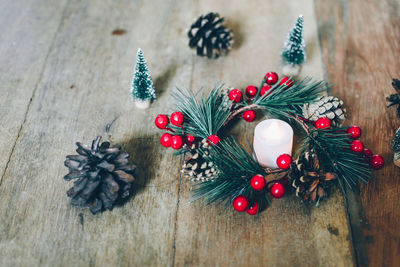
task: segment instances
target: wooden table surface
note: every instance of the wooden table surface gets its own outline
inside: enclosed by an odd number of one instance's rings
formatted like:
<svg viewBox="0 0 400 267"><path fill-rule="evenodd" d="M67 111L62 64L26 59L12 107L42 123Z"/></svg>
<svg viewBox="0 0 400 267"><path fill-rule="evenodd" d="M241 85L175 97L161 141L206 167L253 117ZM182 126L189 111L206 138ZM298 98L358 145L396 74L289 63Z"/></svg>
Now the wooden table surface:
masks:
<svg viewBox="0 0 400 267"><path fill-rule="evenodd" d="M0 0L0 148L0 266L301 266L400 266L400 208L400 190L398 170L393 164L389 143L400 122L394 110L386 110L385 97L393 92L391 78L399 77L400 57L399 1L360 0L242 1L112 0L102 1L66 0ZM317 208L305 206L293 197L275 200L265 212L255 217L235 213L216 205L206 207L201 203L189 204L191 184L180 176L180 158L159 145L160 132L152 125L156 114L170 112L172 107L171 93L176 86L198 89L210 87L216 80L240 88L258 81L269 70L281 71L279 53L287 32L300 12L304 14L308 61L300 74L336 83L330 92L347 102L348 124L358 124L363 130L363 142L375 152L383 154L387 163L384 169L375 173L370 183L363 186L361 195L350 194L347 200L338 192ZM67 171L63 164L65 155L73 153L75 141L89 142L98 135L120 144L130 153L138 168L138 188L133 198L124 206L93 216L89 211L71 207L65 192L71 185L62 179ZM235 31L235 46L228 56L214 61L195 56L187 46L186 31L197 15L215 10L227 18L227 24ZM143 49L157 89L158 99L147 111L137 110L127 95L138 46ZM232 132L243 140L252 137L254 126L241 123ZM115 29L123 29L122 34L112 34ZM104 128L113 121L109 132Z"/></svg>

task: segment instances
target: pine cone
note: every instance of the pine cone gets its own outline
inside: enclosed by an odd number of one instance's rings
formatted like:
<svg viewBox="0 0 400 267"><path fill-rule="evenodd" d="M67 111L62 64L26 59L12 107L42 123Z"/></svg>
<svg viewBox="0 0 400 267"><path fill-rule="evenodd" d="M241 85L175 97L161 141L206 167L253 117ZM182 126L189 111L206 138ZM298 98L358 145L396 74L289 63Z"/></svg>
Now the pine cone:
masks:
<svg viewBox="0 0 400 267"><path fill-rule="evenodd" d="M235 103L229 98L229 94L230 90L235 89L233 88L222 88L220 92L221 102L217 104L220 105L221 105L225 108L231 111L233 111L239 108L241 107L236 103Z"/></svg>
<svg viewBox="0 0 400 267"><path fill-rule="evenodd" d="M93 214L106 210L112 210L115 204L131 195L132 184L134 180L134 172L135 166L128 163L129 153L121 151L121 146L110 147L110 142L104 142L100 144L101 137L99 135L92 143L92 147L78 142L76 143L77 147L76 151L79 155L68 155L64 163L69 170L68 174L63 177L68 181L76 179L72 188L67 191L67 195L72 198L70 205L84 207L89 207Z"/></svg>
<svg viewBox="0 0 400 267"><path fill-rule="evenodd" d="M218 58L221 54L226 52L231 49L233 42L233 34L230 29L226 29L223 23L224 19L217 13L212 13L212 12L205 15L201 15L192 25L188 33L189 41L189 46L192 48L196 48L197 55L202 56L206 56L209 58Z"/></svg>
<svg viewBox="0 0 400 267"><path fill-rule="evenodd" d="M208 162L204 159L199 150L201 148L204 154L208 156L209 145L206 139L203 139L201 142L195 143L190 146L185 146L186 152L190 155L185 160L182 166L182 172L185 176L185 178L189 178L192 181L209 181L214 179L218 173L214 167L212 162Z"/></svg>
<svg viewBox="0 0 400 267"><path fill-rule="evenodd" d="M343 108L343 101L336 97L332 96L320 96L317 101L311 104L305 104L302 111L304 118L305 118L311 121L315 121L322 117L326 117L331 120L334 126L339 126L344 122L346 109Z"/></svg>
<svg viewBox="0 0 400 267"><path fill-rule="evenodd" d="M320 200L325 198L327 195L327 189L334 183L332 183L336 176L334 173L324 172L320 168L318 160L314 152L313 151L309 152L308 151L301 154L296 161L293 162L291 166L291 171L289 175L290 181L292 185L296 190L296 196L300 198L306 202L312 202L314 203Z"/></svg>

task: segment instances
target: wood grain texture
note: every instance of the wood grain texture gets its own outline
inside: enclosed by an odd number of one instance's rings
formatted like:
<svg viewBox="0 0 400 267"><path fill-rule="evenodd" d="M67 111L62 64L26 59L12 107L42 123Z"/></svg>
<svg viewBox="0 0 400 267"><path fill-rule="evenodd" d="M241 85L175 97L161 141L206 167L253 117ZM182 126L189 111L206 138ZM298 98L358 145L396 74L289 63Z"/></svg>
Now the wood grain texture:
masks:
<svg viewBox="0 0 400 267"><path fill-rule="evenodd" d="M329 80L337 84L331 92L352 105L347 105L349 124L356 124L362 127L364 144L376 153L383 154L386 164L384 169L374 174L374 178L367 185L363 186L360 196L352 196L353 200L358 200L360 205L349 206L350 222L352 229L358 264L362 266L400 266L400 230L399 225L400 211L398 207L400 200L399 169L392 163L393 153L390 149L390 142L400 122L396 117L394 109L390 110L386 109L385 97L395 92L390 83L392 78L399 77L400 53L399 1L363 1L359 0L347 1L326 1L316 0L316 10L321 44Z"/></svg>
<svg viewBox="0 0 400 267"><path fill-rule="evenodd" d="M0 185L2 180L5 169L29 107L30 100L36 89L54 39L63 16L64 8L66 1L44 1L40 0L24 1L7 1L5 0L0 2L0 23L2 31L0 39L0 143L1 150L0 157Z"/></svg>
<svg viewBox="0 0 400 267"><path fill-rule="evenodd" d="M179 158L173 156L173 151L164 149L159 144L160 131L153 126L153 119L158 114L172 111L171 93L175 86L188 87L197 90L201 87L208 88L218 80L230 86L244 87L251 83L257 84L267 71L280 69L279 53L286 34L300 12L305 15L308 62L302 70L302 76L312 76L321 80L323 73L312 0L292 1L197 1L157 0L85 1L73 0L55 5L40 0L30 3L37 12L27 12L13 25L16 36L29 46L37 40L51 44L37 51L31 60L28 56L29 48L20 43L21 57L17 59L18 72L9 71L6 66L12 60L1 53L2 79L12 81L13 74L19 78L27 72L26 64L33 72L24 78L22 86L26 85L29 98L19 103L26 92L6 91L8 99L0 120L16 141L15 146L0 138L9 155L1 155L3 170L8 162L0 188L0 266L169 266L173 265L238 266L258 265L279 266L308 266L312 265L353 266L352 245L343 198L338 193L318 208L302 206L294 196L273 202L272 206L259 216L251 217L214 205L206 207L201 203L189 204L191 183L179 179ZM73 153L75 141L89 142L99 134L115 143L121 143L138 166L138 187L135 195L125 206L94 216L88 211L70 207L65 191L71 186L61 178L67 171L63 164L65 155ZM215 61L197 57L187 47L186 29L200 13L218 10L235 32L235 47L228 56ZM127 94L138 47L143 49L157 89L158 99L148 111L137 110ZM252 138L253 125L241 123L233 131L243 141ZM22 9L22 3L16 1L2 3L6 9L15 5L15 12ZM22 34L39 29L46 30L39 38ZM30 76L36 78L36 83L27 84ZM3 39L0 48L8 49ZM2 26L11 20L0 20ZM110 124L110 132L104 130Z"/></svg>
<svg viewBox="0 0 400 267"><path fill-rule="evenodd" d="M193 17L188 6L171 1L155 1L70 1L65 12L65 16L51 52L19 138L0 189L0 266L116 266L120 265L155 266L170 265L173 253L179 158L173 156L173 151L165 150L158 144L158 132L153 125L153 120L157 113L164 112L170 105L169 95L159 91L159 100L149 111L137 111L128 96L129 86L138 47L143 48L158 89L172 88L169 82L189 86L191 72L190 51L186 49L186 38L181 34L183 22ZM61 179L67 170L63 165L64 157L75 150L74 141L90 142L97 134L105 134L104 127L117 118L111 129L110 138L117 143L121 143L132 155L138 166L139 183L147 187L139 187L135 197L123 207L94 216L88 211L70 207L66 192L71 185ZM118 27L128 30L125 35L112 35L113 30ZM176 78L167 79L168 73L175 68Z"/></svg>

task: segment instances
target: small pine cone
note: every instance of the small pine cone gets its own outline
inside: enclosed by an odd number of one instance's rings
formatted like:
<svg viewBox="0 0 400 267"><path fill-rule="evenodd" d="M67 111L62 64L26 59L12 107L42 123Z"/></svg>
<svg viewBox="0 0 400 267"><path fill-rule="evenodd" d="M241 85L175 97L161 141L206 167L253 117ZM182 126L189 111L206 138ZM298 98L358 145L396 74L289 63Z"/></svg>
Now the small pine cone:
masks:
<svg viewBox="0 0 400 267"><path fill-rule="evenodd" d="M231 111L233 111L241 107L235 103L229 98L229 94L230 90L235 89L233 88L223 88L222 90L221 88L220 94L221 98L221 102L219 104L223 106L225 108Z"/></svg>
<svg viewBox="0 0 400 267"><path fill-rule="evenodd" d="M67 155L64 165L69 169L69 173L63 177L68 181L76 179L73 186L67 192L68 197L72 198L71 203L72 206L88 207L93 214L106 210L112 210L115 204L131 195L132 184L134 180L134 172L135 166L128 163L129 154L121 150L120 146L110 147L110 142L103 142L100 144L101 137L99 135L92 143L91 147L85 144L78 142L76 143L77 147L76 151L79 155Z"/></svg>
<svg viewBox="0 0 400 267"><path fill-rule="evenodd" d="M218 174L217 170L214 167L212 162L207 162L201 154L199 150L201 149L204 154L207 155L209 150L209 145L206 139L203 139L201 142L195 143L190 146L186 146L186 150L189 155L185 160L182 166L182 172L184 176L192 181L210 181L216 178Z"/></svg>
<svg viewBox="0 0 400 267"><path fill-rule="evenodd" d="M205 15L201 15L191 26L188 32L189 42L189 46L192 48L196 48L197 55L202 56L206 56L209 58L218 58L221 54L225 53L230 50L233 44L233 32L229 29L225 28L224 23L224 18L217 13L212 12Z"/></svg>
<svg viewBox="0 0 400 267"><path fill-rule="evenodd" d="M306 151L299 156L298 159L291 164L290 172L289 177L291 185L296 189L296 196L300 198L305 202L310 202L314 203L325 198L327 195L327 189L334 183L332 183L336 176L334 173L324 172L320 168L318 160L314 152L312 151Z"/></svg>
<svg viewBox="0 0 400 267"><path fill-rule="evenodd" d="M336 97L332 96L320 96L317 101L311 104L305 104L302 109L303 117L311 121L315 121L322 117L326 117L331 120L334 126L340 126L344 122L346 109L343 108L343 101Z"/></svg>

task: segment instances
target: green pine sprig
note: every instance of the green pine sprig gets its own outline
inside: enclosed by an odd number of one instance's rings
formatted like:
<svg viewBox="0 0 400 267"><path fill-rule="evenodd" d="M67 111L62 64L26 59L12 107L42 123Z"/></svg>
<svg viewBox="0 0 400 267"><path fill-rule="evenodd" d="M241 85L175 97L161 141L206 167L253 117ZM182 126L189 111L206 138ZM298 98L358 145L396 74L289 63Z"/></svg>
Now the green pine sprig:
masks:
<svg viewBox="0 0 400 267"><path fill-rule="evenodd" d="M342 190L343 194L346 194L345 185L353 191L359 192L359 183L362 182L367 183L371 175L371 170L367 161L363 156L362 153L357 153L350 150L350 144L352 140L349 134L346 132L347 128L336 128L332 129L314 129L306 136L301 149L302 151L313 148L316 153L322 168L326 171L336 173L338 176L338 182Z"/></svg>
<svg viewBox="0 0 400 267"><path fill-rule="evenodd" d="M294 84L289 88L285 85L276 85L270 89L273 92L269 94L260 95L260 88L256 97L252 103L264 109L268 113L274 116L288 119L296 115L302 116L302 107L307 103L311 103L315 101L321 93L326 91L331 86L324 81L314 81L310 78L306 78Z"/></svg>
<svg viewBox="0 0 400 267"><path fill-rule="evenodd" d="M220 202L230 205L235 197L239 195L244 195L252 202L258 202L260 210L266 208L269 202L268 196L265 191L256 191L251 188L250 180L254 175L259 174L264 176L268 174L258 163L244 146L239 144L233 137L229 137L220 142L217 146L212 147L207 155L201 151L202 155L208 162L212 162L214 167L218 170L219 173L215 180L201 182L196 185L194 190L193 201L197 200L201 198L207 203Z"/></svg>
<svg viewBox="0 0 400 267"><path fill-rule="evenodd" d="M207 95L202 90L200 99L197 99L193 91L186 89L177 89L173 96L176 108L185 116L185 122L183 128L184 134L190 134L194 136L207 139L211 135L217 134L231 114L230 109L222 105L224 95L220 94L223 84L216 84ZM182 128L171 126L176 132L182 131Z"/></svg>

